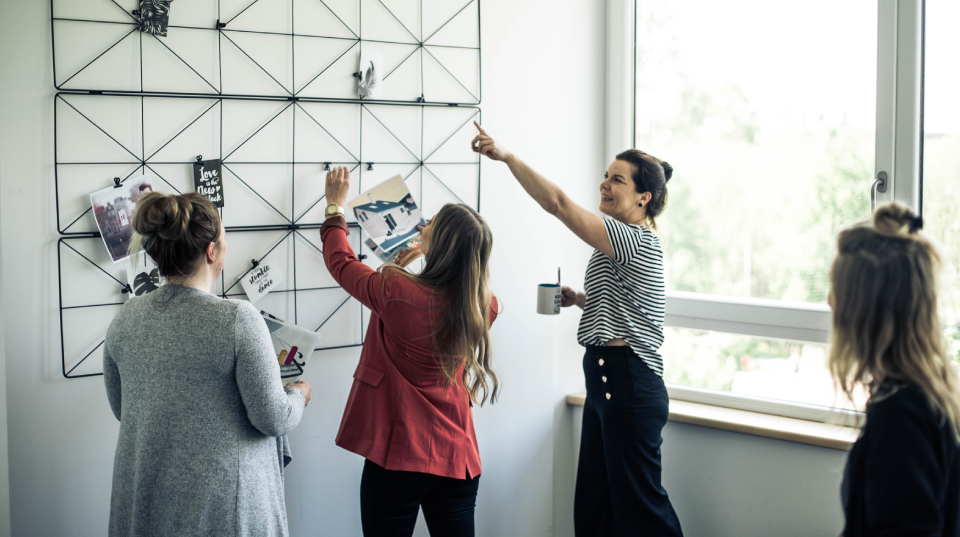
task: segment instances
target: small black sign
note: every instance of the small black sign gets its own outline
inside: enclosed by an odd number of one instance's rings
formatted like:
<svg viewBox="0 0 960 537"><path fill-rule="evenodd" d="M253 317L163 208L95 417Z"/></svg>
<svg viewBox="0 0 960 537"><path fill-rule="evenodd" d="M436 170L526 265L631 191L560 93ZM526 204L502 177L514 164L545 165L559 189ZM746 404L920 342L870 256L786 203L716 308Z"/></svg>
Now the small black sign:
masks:
<svg viewBox="0 0 960 537"><path fill-rule="evenodd" d="M194 179L196 192L203 194L217 207L222 208L224 205L222 171L222 165L220 160L207 160L194 163Z"/></svg>

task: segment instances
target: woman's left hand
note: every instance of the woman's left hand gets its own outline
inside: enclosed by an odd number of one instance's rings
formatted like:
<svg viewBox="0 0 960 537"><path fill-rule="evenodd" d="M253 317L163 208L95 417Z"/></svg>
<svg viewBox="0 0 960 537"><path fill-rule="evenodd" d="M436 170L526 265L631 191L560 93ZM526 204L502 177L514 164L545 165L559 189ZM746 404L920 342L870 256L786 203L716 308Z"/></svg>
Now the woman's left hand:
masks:
<svg viewBox="0 0 960 537"><path fill-rule="evenodd" d="M346 198L350 184L350 177L349 170L345 167L337 167L327 173L326 177L325 192L328 203L336 204L342 207L346 204Z"/></svg>

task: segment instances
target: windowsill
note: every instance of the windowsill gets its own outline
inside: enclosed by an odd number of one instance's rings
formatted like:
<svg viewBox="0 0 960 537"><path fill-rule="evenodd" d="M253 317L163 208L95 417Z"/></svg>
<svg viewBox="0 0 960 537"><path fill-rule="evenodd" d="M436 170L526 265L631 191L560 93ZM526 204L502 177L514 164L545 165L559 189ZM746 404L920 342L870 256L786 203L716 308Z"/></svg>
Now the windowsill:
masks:
<svg viewBox="0 0 960 537"><path fill-rule="evenodd" d="M850 449L858 437L860 429L853 427L848 427L792 418L671 399L670 406L669 421L683 423L752 435L846 451ZM581 406L585 403L586 391L566 396L566 403Z"/></svg>

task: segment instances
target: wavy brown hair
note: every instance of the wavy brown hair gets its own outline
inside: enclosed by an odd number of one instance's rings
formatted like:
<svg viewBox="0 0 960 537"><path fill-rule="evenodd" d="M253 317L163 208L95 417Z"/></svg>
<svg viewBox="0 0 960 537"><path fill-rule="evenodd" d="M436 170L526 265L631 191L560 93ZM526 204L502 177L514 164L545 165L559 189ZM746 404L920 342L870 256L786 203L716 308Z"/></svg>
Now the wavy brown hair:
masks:
<svg viewBox="0 0 960 537"><path fill-rule="evenodd" d="M907 207L894 203L877 208L872 222L863 222L839 232L838 251L831 270L831 302L833 310L832 343L828 358L828 366L834 378L849 399L858 384L869 388L871 404L895 392L899 385L911 384L920 388L942 421L949 424L956 438L960 440L960 391L957 374L948 355L938 314L937 283L942 259L933 243L920 232L922 221Z"/></svg>
<svg viewBox="0 0 960 537"><path fill-rule="evenodd" d="M444 385L456 384L455 379L459 367L463 365L461 380L472 402L482 405L488 398L495 403L499 389L499 378L491 366L490 329L490 313L492 297L488 284L489 258L493 244L492 231L478 212L464 204L446 204L434 218L423 270L416 276L395 265L387 265L383 269L408 277L439 298L442 305L430 311L435 329L432 335L435 348L440 356L440 365L446 378Z"/></svg>
<svg viewBox="0 0 960 537"><path fill-rule="evenodd" d="M186 278L194 274L200 265L202 257L208 245L219 241L221 228L219 215L215 206L204 196L198 193L190 193L179 195L168 195L151 191L138 201L131 225L135 233L130 248L131 257L135 258L141 247L157 264L161 275L173 282Z"/></svg>

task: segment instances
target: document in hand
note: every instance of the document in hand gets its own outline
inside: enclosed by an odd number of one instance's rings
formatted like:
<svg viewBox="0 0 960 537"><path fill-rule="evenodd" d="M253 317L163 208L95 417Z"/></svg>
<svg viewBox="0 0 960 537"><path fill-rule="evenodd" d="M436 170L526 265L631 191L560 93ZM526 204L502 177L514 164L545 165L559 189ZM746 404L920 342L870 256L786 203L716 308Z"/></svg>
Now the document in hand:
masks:
<svg viewBox="0 0 960 537"><path fill-rule="evenodd" d="M271 336L280 369L281 384L296 382L303 373L305 366L312 355L320 338L319 334L284 321L268 313L261 311Z"/></svg>
<svg viewBox="0 0 960 537"><path fill-rule="evenodd" d="M369 237L366 243L383 260L391 259L402 250L418 246L420 232L416 227L426 224L417 204L401 176L397 175L365 192L347 204L349 210Z"/></svg>

